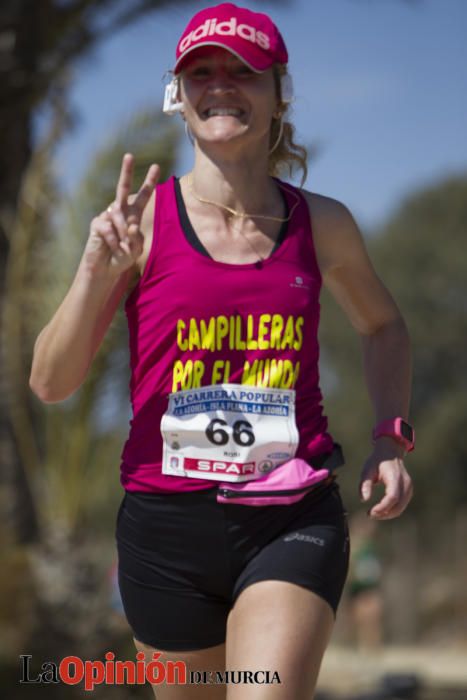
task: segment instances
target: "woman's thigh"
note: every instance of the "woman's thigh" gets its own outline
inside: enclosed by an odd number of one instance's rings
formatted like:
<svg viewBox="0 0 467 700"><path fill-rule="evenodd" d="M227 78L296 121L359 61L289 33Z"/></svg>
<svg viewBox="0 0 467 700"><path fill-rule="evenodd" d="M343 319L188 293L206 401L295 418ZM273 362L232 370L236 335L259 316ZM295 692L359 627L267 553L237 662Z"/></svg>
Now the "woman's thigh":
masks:
<svg viewBox="0 0 467 700"><path fill-rule="evenodd" d="M260 683L227 686L226 700L312 700L323 655L329 641L334 623L334 611L324 599L306 588L286 581L264 580L249 586L241 592L228 618L226 649L226 670L256 672Z"/></svg>
<svg viewBox="0 0 467 700"><path fill-rule="evenodd" d="M262 528L263 533L256 535L253 540L260 538L247 562L236 573L232 598L232 604L246 588L261 581L270 580L284 581L306 588L325 600L336 614L348 572L350 548L349 533L346 513L337 485L333 485L319 500L313 500L313 495L302 501L300 507L290 513L290 517L277 512L276 522Z"/></svg>
<svg viewBox="0 0 467 700"><path fill-rule="evenodd" d="M346 513L337 488L333 488L319 503L305 502L294 518L249 561L236 580L234 588L234 604L227 620L226 655L227 669L257 671L264 684L244 685L241 693L237 685L228 686L227 699L258 700L265 698L276 700L312 700L322 658L329 640L348 570L350 546ZM279 674L280 684L274 682L274 670ZM269 671L270 684L266 683L265 671Z"/></svg>
<svg viewBox="0 0 467 700"><path fill-rule="evenodd" d="M164 682L150 684L157 700L225 700L226 693L224 684L220 684L199 682L210 678L209 672L213 672L211 677L215 678L215 672L225 670L225 645L221 644L216 646L198 650L177 652L160 650L145 644L133 637L137 652L144 652L146 664L150 663L155 652L157 660L163 664L166 669L170 666L167 662L178 662L182 661L186 668L186 677L190 679L190 672L200 672L192 676L198 683L170 683Z"/></svg>
<svg viewBox="0 0 467 700"><path fill-rule="evenodd" d="M222 528L213 499L201 495L181 494L171 498L137 494L127 494L118 513L116 534L119 565L118 576L120 593L126 617L135 638L148 646L173 652L192 651L224 644L227 617L231 606L231 583L228 562L224 561L225 551Z"/></svg>

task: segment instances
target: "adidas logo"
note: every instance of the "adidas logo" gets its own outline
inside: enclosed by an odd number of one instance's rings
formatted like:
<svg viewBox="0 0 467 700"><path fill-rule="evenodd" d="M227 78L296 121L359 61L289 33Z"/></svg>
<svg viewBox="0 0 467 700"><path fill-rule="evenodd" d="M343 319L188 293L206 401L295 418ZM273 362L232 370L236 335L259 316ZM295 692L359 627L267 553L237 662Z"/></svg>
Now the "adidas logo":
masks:
<svg viewBox="0 0 467 700"><path fill-rule="evenodd" d="M178 48L180 53L183 53L191 44L209 36L219 35L224 36L232 36L237 35L241 38L256 44L265 50L270 50L270 42L269 38L264 32L258 31L252 26L245 24L237 24L237 18L232 16L229 20L218 22L216 18L207 20L201 25L192 31L181 40Z"/></svg>

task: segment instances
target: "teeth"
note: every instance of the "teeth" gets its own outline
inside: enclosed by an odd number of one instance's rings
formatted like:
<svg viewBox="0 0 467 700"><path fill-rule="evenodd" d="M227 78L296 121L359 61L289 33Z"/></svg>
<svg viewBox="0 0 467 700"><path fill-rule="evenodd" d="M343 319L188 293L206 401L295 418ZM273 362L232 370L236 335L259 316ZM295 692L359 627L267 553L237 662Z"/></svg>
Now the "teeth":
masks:
<svg viewBox="0 0 467 700"><path fill-rule="evenodd" d="M242 110L236 108L222 107L218 107L216 108L211 108L206 111L207 117L216 116L241 116Z"/></svg>

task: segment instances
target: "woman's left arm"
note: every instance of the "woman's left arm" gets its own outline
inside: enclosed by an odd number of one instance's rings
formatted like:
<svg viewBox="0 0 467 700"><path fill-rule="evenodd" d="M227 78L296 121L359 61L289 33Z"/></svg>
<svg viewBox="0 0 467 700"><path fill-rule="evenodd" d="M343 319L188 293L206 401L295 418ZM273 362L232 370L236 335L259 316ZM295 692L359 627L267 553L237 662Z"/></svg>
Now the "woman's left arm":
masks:
<svg viewBox="0 0 467 700"><path fill-rule="evenodd" d="M394 300L377 275L369 258L360 232L351 213L343 204L334 199L304 192L308 201L317 257L324 283L344 311L361 338L362 344L364 369L368 391L374 409L375 425L384 420L398 416L407 421L409 409L411 386L411 356L410 341L406 325ZM373 484L382 483L385 488L384 497L368 511L372 517L380 520L394 518L401 514L409 503L413 492L412 483L404 464L405 448L390 437L380 437L375 442L362 470L359 487L361 497L365 501L370 500Z"/></svg>

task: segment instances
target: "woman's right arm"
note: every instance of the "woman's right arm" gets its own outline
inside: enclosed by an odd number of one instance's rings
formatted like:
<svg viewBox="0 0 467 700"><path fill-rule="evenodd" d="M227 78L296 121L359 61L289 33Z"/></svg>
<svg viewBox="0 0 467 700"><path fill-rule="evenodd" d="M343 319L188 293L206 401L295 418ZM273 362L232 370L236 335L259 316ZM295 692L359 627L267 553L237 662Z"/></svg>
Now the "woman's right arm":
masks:
<svg viewBox="0 0 467 700"><path fill-rule="evenodd" d="M137 268L137 260L142 256L144 239L141 229L145 227L145 209L159 176L159 168L151 166L142 187L129 204L133 162L132 156L125 155L116 196L111 212L106 211L93 220L89 238L73 282L63 301L52 318L37 337L34 347L29 386L42 402L51 403L62 401L67 398L81 386L123 296L128 289Z"/></svg>
<svg viewBox="0 0 467 700"><path fill-rule="evenodd" d="M85 268L80 266L69 290L50 322L41 331L35 343L29 385L32 391L45 403L52 403L64 400L78 389L84 380L99 346L95 341L96 336L104 337L122 296L126 289L129 275L124 272L117 280L93 278Z"/></svg>

